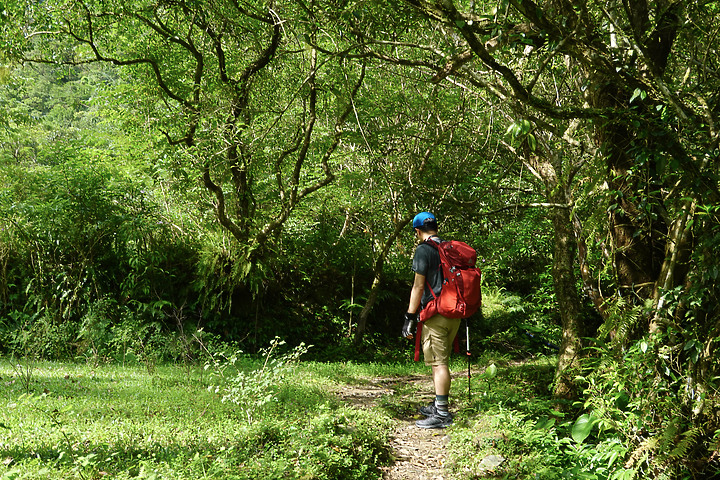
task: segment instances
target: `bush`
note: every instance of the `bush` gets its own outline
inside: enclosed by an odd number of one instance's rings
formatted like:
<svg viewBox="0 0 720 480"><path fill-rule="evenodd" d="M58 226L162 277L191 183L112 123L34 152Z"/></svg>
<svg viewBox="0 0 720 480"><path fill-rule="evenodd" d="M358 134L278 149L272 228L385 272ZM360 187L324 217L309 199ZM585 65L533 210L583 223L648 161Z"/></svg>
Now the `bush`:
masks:
<svg viewBox="0 0 720 480"><path fill-rule="evenodd" d="M286 343L277 336L269 346L261 351L262 367L253 369L243 368L243 355L241 351L236 352L227 356L221 353L214 356L212 363L206 364L205 369L212 368L222 383L208 388L221 396L222 401L235 404L245 417L246 422L251 423L258 418L269 403L278 401L279 395L286 378L293 373L294 365L298 360L308 349L305 344L301 344L288 353L277 356L277 349Z"/></svg>

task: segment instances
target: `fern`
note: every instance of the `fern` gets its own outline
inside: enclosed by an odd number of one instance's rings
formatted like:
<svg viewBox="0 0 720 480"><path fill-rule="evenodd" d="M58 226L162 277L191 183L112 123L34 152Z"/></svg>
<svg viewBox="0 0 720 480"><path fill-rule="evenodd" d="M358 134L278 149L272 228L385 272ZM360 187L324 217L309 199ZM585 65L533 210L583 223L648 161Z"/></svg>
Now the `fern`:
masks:
<svg viewBox="0 0 720 480"><path fill-rule="evenodd" d="M658 437L651 437L642 441L638 447L633 451L629 459L625 464L625 468L631 468L637 470L637 467L649 461L650 454L654 452L657 447L658 441Z"/></svg>
<svg viewBox="0 0 720 480"><path fill-rule="evenodd" d="M674 444L679 430L678 423L678 419L673 419L670 423L661 433L658 437L659 450L666 451L668 447Z"/></svg>
<svg viewBox="0 0 720 480"><path fill-rule="evenodd" d="M679 434L681 427L679 419L675 419L658 435L644 439L632 453L625 466L627 468L637 468L644 464L654 471L659 472L664 472L659 478L673 478L677 461L687 457L690 452L697 444L703 432L701 428L696 427Z"/></svg>
<svg viewBox="0 0 720 480"><path fill-rule="evenodd" d="M610 335L612 336L611 344L613 348L619 348L625 345L628 339L640 320L642 308L641 306L633 306L632 308L624 298L619 297L612 303L608 309L608 316L605 322L600 328L598 332L599 336Z"/></svg>
<svg viewBox="0 0 720 480"><path fill-rule="evenodd" d="M674 460L685 457L688 453L696 444L702 433L702 429L696 427L682 433L680 442L670 451L666 457L667 460Z"/></svg>

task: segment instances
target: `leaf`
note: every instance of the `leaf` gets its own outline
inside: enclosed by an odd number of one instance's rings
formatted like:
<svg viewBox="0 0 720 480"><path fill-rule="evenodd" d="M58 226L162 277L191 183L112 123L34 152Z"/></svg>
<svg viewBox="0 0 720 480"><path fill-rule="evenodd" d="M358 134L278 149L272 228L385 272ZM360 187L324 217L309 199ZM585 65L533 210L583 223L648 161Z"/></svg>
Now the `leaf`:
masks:
<svg viewBox="0 0 720 480"><path fill-rule="evenodd" d="M496 376L497 372L497 368L495 364L493 363L487 367L483 375L488 379L494 378Z"/></svg>
<svg viewBox="0 0 720 480"><path fill-rule="evenodd" d="M528 143L531 150L532 151L534 152L536 149L537 145L537 141L535 136L531 134L528 134Z"/></svg>
<svg viewBox="0 0 720 480"><path fill-rule="evenodd" d="M583 443L587 438L590 434L593 428L597 423L598 419L588 414L582 414L576 421L572 428L571 433L572 438L578 443Z"/></svg>
<svg viewBox="0 0 720 480"><path fill-rule="evenodd" d="M614 396L614 403L617 408L622 411L626 411L628 404L629 406L630 398L626 392L623 391Z"/></svg>
<svg viewBox="0 0 720 480"><path fill-rule="evenodd" d="M530 132L532 128L532 125L529 120L525 119L524 118L521 122L521 133L526 134Z"/></svg>
<svg viewBox="0 0 720 480"><path fill-rule="evenodd" d="M697 364L699 360L699 356L700 352L696 349L691 354L690 359L693 364Z"/></svg>
<svg viewBox="0 0 720 480"><path fill-rule="evenodd" d="M553 417L549 417L545 416L539 419L534 427L537 430L548 430L552 428L555 424L557 420Z"/></svg>
<svg viewBox="0 0 720 480"><path fill-rule="evenodd" d="M646 92L639 88L636 88L633 93L633 94L630 99L629 103L632 103L636 98L640 97L641 101L645 99L647 95Z"/></svg>

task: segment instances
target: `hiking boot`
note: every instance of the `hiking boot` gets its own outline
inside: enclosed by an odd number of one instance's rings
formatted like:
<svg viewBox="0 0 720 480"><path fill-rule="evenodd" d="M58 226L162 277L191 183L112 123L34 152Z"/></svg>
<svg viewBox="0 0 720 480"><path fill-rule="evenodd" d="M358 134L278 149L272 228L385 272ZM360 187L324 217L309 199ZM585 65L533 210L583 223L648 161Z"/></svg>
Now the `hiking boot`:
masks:
<svg viewBox="0 0 720 480"><path fill-rule="evenodd" d="M424 419L416 421L416 426L420 428L430 429L441 428L445 428L453 424L453 418L450 413L443 415L437 413Z"/></svg>
<svg viewBox="0 0 720 480"><path fill-rule="evenodd" d="M426 406L421 406L419 409L420 414L421 414L427 417L437 414L437 409L434 402L432 402L432 403Z"/></svg>

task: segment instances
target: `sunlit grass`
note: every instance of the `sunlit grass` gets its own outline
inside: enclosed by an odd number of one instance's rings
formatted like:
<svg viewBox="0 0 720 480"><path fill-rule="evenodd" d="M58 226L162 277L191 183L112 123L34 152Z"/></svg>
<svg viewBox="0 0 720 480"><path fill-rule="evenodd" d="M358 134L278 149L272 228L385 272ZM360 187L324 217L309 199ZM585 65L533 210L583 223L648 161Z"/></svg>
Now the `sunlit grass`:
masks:
<svg viewBox="0 0 720 480"><path fill-rule="evenodd" d="M223 402L206 388L214 381L202 368L158 367L152 376L142 366L124 367L113 365L92 368L86 365L44 362L33 365L29 393L13 368L5 361L0 364L2 391L0 395L0 470L3 478L81 478L194 478L377 478L377 467L387 460L386 436L391 421L386 417L344 407L332 392L333 380L313 371L314 367L299 370L282 385L273 401L250 424L240 413L237 405Z"/></svg>
<svg viewBox="0 0 720 480"><path fill-rule="evenodd" d="M90 365L53 362L30 363L29 386L5 358L0 360L0 479L98 479L102 478L209 479L381 479L380 467L391 461L389 436L398 425L417 418L417 407L433 397L430 369L421 362L298 362L288 369L270 392L271 400L251 416L244 415L242 405L223 401L212 387L220 379L202 367L158 366L151 375L144 366ZM469 387L466 356L454 356L450 369L455 373L451 395L456 424L447 430L447 478L555 478L567 469L587 470L590 455L568 439L573 417L558 409L550 396L555 358L542 356L521 363L503 354L486 352L471 358ZM363 406L351 407L336 395L345 388L376 389L379 395ZM240 368L260 368L262 360L245 358ZM502 459L502 463L488 468L488 459Z"/></svg>

